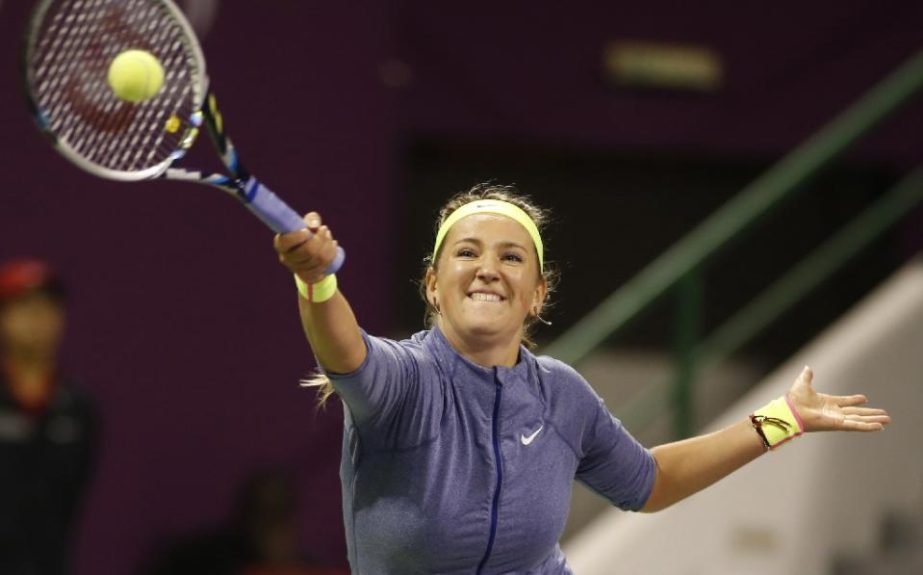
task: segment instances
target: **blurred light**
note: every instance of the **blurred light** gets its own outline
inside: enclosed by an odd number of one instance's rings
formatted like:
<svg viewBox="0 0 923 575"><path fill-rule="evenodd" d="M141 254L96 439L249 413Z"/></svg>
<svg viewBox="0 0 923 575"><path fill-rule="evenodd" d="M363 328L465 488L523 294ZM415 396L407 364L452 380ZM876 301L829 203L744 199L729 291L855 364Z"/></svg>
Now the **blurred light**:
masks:
<svg viewBox="0 0 923 575"><path fill-rule="evenodd" d="M219 7L220 0L181 0L180 2L182 9L199 39L204 38L211 29L216 18Z"/></svg>
<svg viewBox="0 0 923 575"><path fill-rule="evenodd" d="M723 84L724 67L720 56L713 50L702 46L638 41L611 41L604 50L604 64L606 77L615 85L676 90L685 90L705 92L717 90Z"/></svg>

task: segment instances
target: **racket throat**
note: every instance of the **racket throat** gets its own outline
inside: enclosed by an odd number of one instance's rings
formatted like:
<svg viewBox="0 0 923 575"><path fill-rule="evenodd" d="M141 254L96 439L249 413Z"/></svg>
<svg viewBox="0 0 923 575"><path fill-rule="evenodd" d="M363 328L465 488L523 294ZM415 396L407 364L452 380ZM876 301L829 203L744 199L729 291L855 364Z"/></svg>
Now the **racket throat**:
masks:
<svg viewBox="0 0 923 575"><path fill-rule="evenodd" d="M306 228L306 226L301 216L292 210L274 193L255 178L251 176L245 181L241 180L237 183L243 187L238 197L251 212L277 233L286 233Z"/></svg>

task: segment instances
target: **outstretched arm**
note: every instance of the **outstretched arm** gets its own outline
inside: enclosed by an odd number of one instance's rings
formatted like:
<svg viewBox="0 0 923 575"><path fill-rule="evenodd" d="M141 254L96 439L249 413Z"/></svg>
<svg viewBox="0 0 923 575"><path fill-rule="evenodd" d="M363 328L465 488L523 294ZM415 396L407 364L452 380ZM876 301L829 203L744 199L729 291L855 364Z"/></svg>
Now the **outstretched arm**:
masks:
<svg viewBox="0 0 923 575"><path fill-rule="evenodd" d="M657 475L652 493L642 510L648 512L661 510L711 485L764 453L763 442L748 418L725 429L709 434L652 448L657 467ZM836 396L817 393L812 386L813 372L806 366L787 393L787 398L802 420L804 432L825 431L881 431L891 420L883 409L863 407L867 400L864 395Z"/></svg>
<svg viewBox="0 0 923 575"><path fill-rule="evenodd" d="M310 345L321 367L332 373L349 373L357 369L364 361L367 351L355 316L345 297L337 289L332 298L319 302L311 301L302 295L298 296L300 314L302 325ZM313 285L325 278L324 272L335 258L337 245L328 227L322 225L320 215L311 211L304 218L307 229L276 236L274 243L280 262L307 285Z"/></svg>

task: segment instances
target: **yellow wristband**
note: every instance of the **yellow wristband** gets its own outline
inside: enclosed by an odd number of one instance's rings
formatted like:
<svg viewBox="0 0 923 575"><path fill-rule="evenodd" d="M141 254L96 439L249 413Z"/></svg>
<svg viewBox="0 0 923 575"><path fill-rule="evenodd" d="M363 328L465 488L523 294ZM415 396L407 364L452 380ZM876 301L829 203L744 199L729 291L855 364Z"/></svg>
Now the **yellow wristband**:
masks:
<svg viewBox="0 0 923 575"><path fill-rule="evenodd" d="M337 280L335 274L329 274L318 282L311 284L306 284L299 276L295 275L295 281L298 291L303 298L312 303L320 303L331 299L337 291Z"/></svg>
<svg viewBox="0 0 923 575"><path fill-rule="evenodd" d="M799 414L786 395L772 401L754 412L751 416L751 422L763 440L765 445L769 449L774 449L784 443L804 433L804 425Z"/></svg>

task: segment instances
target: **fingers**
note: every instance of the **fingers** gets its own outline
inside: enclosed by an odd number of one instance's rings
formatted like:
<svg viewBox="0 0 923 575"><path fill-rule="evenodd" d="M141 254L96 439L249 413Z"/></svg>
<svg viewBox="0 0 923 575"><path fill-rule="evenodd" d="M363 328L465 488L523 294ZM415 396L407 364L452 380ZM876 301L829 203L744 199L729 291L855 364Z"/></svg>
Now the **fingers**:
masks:
<svg viewBox="0 0 923 575"><path fill-rule="evenodd" d="M281 255L286 254L295 250L312 238L314 234L307 229L304 229L284 234L277 234L274 238L273 244L276 251Z"/></svg>
<svg viewBox="0 0 923 575"><path fill-rule="evenodd" d="M845 416L844 421L849 421L859 423L864 423L885 425L890 423L891 419L888 415L865 416Z"/></svg>
<svg viewBox="0 0 923 575"><path fill-rule="evenodd" d="M862 420L855 420L847 418L842 423L842 429L848 431L868 432L877 431L882 431L887 423Z"/></svg>
<svg viewBox="0 0 923 575"><path fill-rule="evenodd" d="M844 430L855 431L879 431L883 430L885 426L891 422L891 419L885 410L876 408L846 407L842 409L843 417L841 421L841 425Z"/></svg>
<svg viewBox="0 0 923 575"><path fill-rule="evenodd" d="M882 409L876 408L852 407L846 407L842 409L843 415L873 416L886 416L888 415L886 411Z"/></svg>
<svg viewBox="0 0 923 575"><path fill-rule="evenodd" d="M313 260L326 248L326 244L333 241L331 232L326 226L322 226L313 234L309 234L305 240L295 244L282 255L289 263L300 266L307 266Z"/></svg>
<svg viewBox="0 0 923 575"><path fill-rule="evenodd" d="M297 249L300 245L309 240L316 234L321 226L322 222L320 215L316 212L309 212L303 218L307 229L276 235L274 241L274 246L279 253L285 253Z"/></svg>
<svg viewBox="0 0 923 575"><path fill-rule="evenodd" d="M845 396L838 396L832 397L836 404L842 407L850 407L864 405L868 401L866 396L861 394L855 394L857 395Z"/></svg>
<svg viewBox="0 0 923 575"><path fill-rule="evenodd" d="M323 225L320 215L315 212L310 212L303 217L307 228L298 231L276 235L273 244L281 263L293 273L297 274L303 281L311 283L318 281L325 275L325 271L336 257L338 243L333 238L332 233L328 227Z"/></svg>
<svg viewBox="0 0 923 575"><path fill-rule="evenodd" d="M322 224L322 220L320 215L316 212L313 211L306 214L303 218L307 227L309 231L315 232L319 229Z"/></svg>
<svg viewBox="0 0 923 575"><path fill-rule="evenodd" d="M855 419L848 417L843 420L842 427L844 431L880 431L884 429L887 424L891 423L891 419L887 417L887 421L873 421L866 419Z"/></svg>
<svg viewBox="0 0 923 575"><path fill-rule="evenodd" d="M803 379L806 383L810 385L813 380L813 370L809 366L805 366L802 371L799 377Z"/></svg>
<svg viewBox="0 0 923 575"><path fill-rule="evenodd" d="M805 399L808 400L816 394L812 388L813 372L810 367L805 366L796 379L791 387L791 391Z"/></svg>

